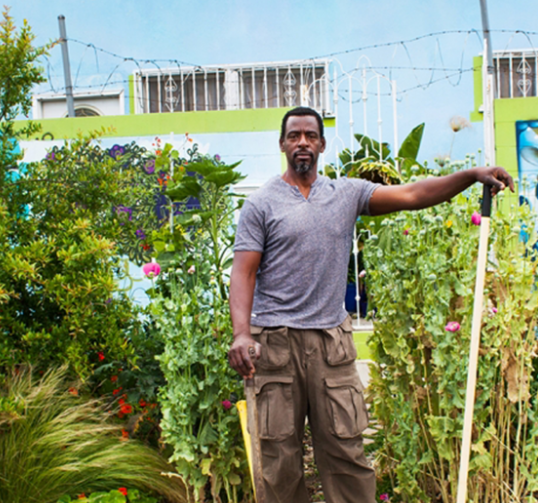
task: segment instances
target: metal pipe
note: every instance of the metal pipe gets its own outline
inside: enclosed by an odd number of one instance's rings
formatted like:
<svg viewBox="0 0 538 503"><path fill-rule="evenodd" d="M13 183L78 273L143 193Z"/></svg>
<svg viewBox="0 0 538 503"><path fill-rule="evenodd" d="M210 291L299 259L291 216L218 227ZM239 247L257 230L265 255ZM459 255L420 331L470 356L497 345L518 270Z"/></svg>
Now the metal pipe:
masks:
<svg viewBox="0 0 538 503"><path fill-rule="evenodd" d="M71 79L69 57L68 53L67 38L65 24L65 16L61 15L58 16L60 39L62 50L62 56L64 72L64 76L68 117L75 117L75 113L73 93L72 83Z"/></svg>

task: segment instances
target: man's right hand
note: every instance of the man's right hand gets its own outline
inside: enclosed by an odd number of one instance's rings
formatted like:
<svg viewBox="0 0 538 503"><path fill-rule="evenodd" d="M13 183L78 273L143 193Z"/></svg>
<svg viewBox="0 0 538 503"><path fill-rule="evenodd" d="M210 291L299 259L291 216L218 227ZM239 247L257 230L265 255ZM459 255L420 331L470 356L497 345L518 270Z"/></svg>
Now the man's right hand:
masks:
<svg viewBox="0 0 538 503"><path fill-rule="evenodd" d="M261 345L253 339L249 333L244 335L236 335L228 354L230 364L243 378L248 379L252 378L255 371L255 366L249 354L249 348L254 347L256 360L260 358L261 354Z"/></svg>

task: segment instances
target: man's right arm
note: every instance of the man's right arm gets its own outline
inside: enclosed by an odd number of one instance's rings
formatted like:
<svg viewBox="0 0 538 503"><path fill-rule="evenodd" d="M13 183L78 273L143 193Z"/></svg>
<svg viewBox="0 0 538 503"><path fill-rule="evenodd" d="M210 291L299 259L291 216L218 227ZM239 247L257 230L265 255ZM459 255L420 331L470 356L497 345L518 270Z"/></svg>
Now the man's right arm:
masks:
<svg viewBox="0 0 538 503"><path fill-rule="evenodd" d="M237 251L234 255L230 284L230 296L229 300L233 331L234 341L229 352L229 360L232 367L245 378L251 378L256 369L249 355L249 348L254 347L256 351L256 358L260 357L261 346L251 337L250 324L256 278L256 274L260 264L262 253L251 251Z"/></svg>

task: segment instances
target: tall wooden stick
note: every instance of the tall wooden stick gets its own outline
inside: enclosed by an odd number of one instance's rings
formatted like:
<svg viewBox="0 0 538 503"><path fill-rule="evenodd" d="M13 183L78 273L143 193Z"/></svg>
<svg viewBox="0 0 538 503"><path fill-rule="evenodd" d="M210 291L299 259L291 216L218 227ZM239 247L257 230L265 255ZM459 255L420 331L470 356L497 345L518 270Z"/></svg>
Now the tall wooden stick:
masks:
<svg viewBox="0 0 538 503"><path fill-rule="evenodd" d="M488 242L491 210L491 187L484 184L480 227L480 236L475 289L470 350L466 395L463 432L457 495L456 503L465 503L467 496L467 488L471 443L473 418L475 398L481 326L482 322L483 300L485 273L487 261Z"/></svg>
<svg viewBox="0 0 538 503"><path fill-rule="evenodd" d="M247 408L247 413L248 429L251 439L251 449L252 469L254 477L255 498L257 503L265 503L265 489L263 475L262 462L261 445L258 428L258 416L254 378L244 380ZM255 359L255 349L250 346L249 353L253 362Z"/></svg>

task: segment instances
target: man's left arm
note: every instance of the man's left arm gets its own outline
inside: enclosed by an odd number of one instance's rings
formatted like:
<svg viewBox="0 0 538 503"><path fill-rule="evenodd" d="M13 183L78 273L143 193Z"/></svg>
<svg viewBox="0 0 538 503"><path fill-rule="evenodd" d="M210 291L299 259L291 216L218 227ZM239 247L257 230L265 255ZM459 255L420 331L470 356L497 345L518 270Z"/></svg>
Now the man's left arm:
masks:
<svg viewBox="0 0 538 503"><path fill-rule="evenodd" d="M476 182L480 182L491 186L493 196L508 186L514 192L514 184L511 176L502 167L477 167L440 177L432 177L413 183L403 185L381 186L376 189L370 199L369 206L370 216L381 215L403 210L417 210L436 205L449 200Z"/></svg>

